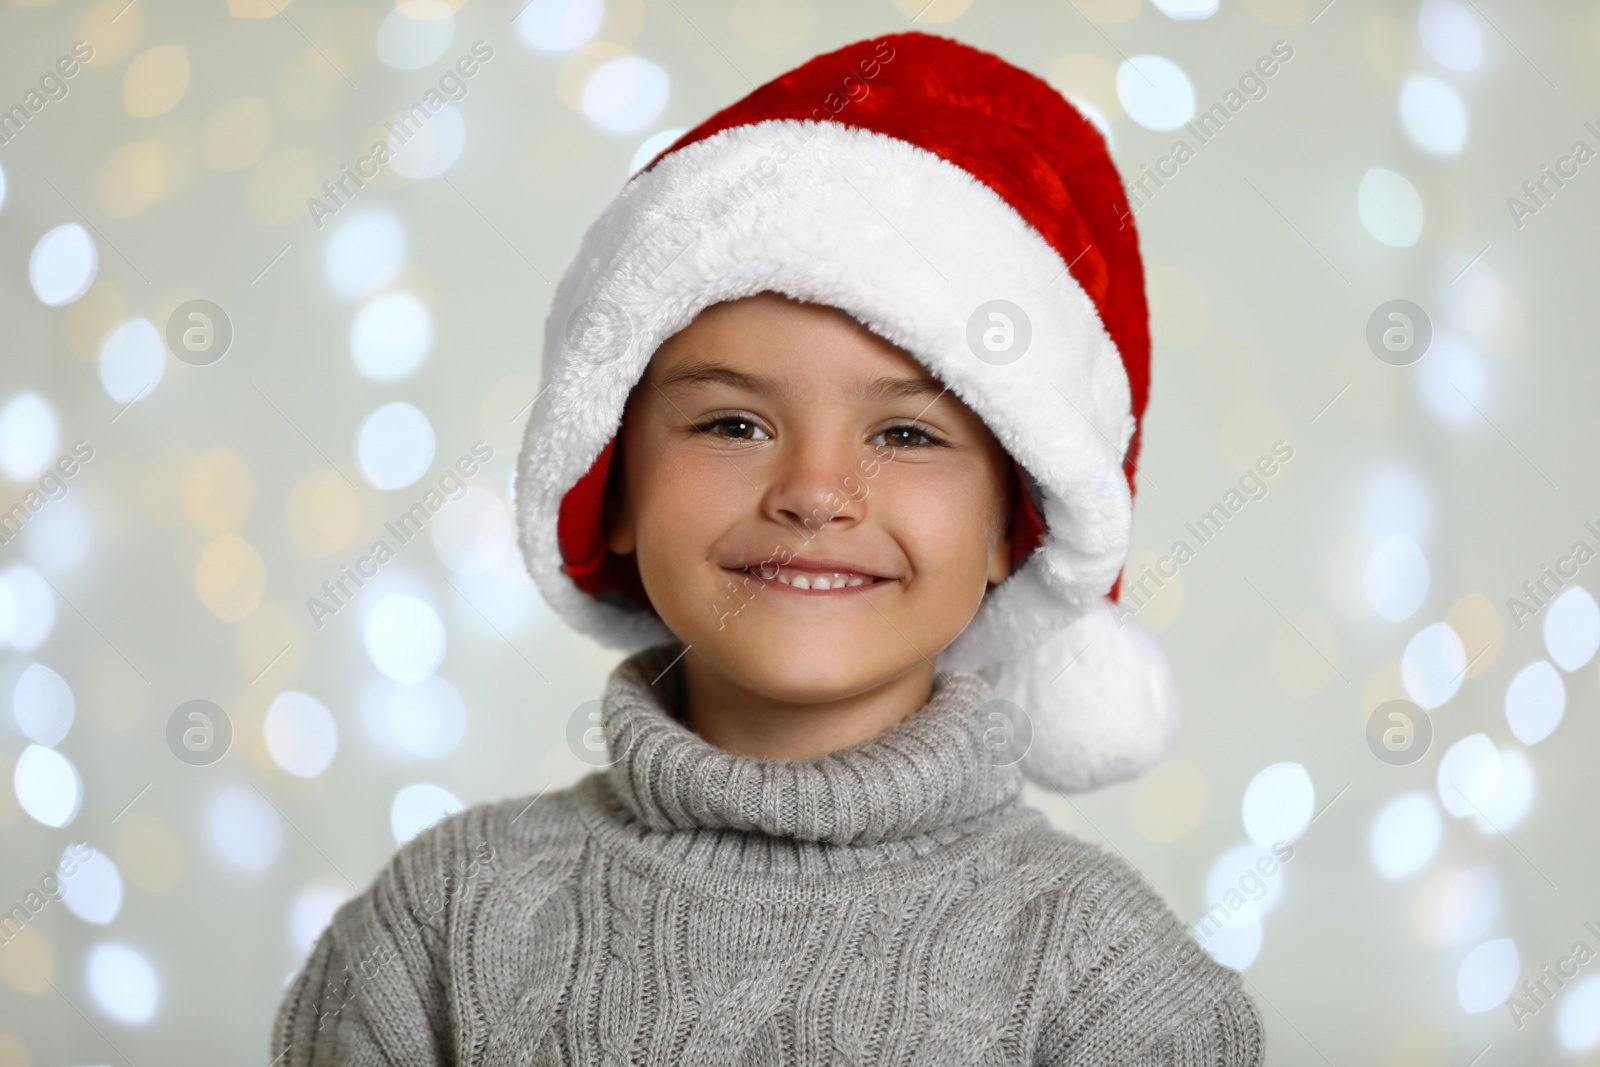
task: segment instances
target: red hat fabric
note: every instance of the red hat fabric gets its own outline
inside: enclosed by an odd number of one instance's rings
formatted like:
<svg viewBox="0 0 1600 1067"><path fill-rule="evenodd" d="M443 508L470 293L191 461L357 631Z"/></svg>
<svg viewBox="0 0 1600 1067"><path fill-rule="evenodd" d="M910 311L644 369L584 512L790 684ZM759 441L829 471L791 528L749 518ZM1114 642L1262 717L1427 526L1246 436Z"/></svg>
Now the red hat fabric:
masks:
<svg viewBox="0 0 1600 1067"><path fill-rule="evenodd" d="M601 505L624 403L657 347L708 305L767 290L840 308L920 360L987 423L1014 458L1021 483L1014 537L1020 567L987 595L977 618L940 657L940 668L977 670L1026 713L1034 740L1021 768L1042 785L1078 792L1141 773L1169 747L1179 724L1175 688L1159 644L1139 623L1109 603L1127 552L1140 422L1148 397L1150 348L1142 263L1125 193L1100 133L1048 83L981 50L933 34L905 33L856 42L783 74L684 134L633 177L590 229L559 287L546 327L545 390L536 403L519 463L517 499L524 555L546 598L577 628L626 651L673 640L649 607L631 560L606 551Z"/></svg>

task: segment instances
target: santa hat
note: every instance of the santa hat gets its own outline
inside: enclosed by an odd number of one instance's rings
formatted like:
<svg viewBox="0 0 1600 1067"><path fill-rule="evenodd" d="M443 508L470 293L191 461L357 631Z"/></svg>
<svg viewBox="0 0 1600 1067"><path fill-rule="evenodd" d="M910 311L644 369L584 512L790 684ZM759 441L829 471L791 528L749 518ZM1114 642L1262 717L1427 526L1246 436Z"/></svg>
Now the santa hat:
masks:
<svg viewBox="0 0 1600 1067"><path fill-rule="evenodd" d="M522 551L544 596L571 626L627 653L676 640L648 605L633 559L608 552L603 519L604 491L625 404L656 349L711 304L769 291L838 308L917 359L987 424L1019 467L1013 574L988 591L974 619L938 659L940 670L974 670L1026 714L1032 742L1019 767L1034 783L1076 793L1137 776L1163 756L1178 731L1178 704L1170 669L1156 637L1113 601L1129 545L1134 470L1149 373L1148 315L1137 236L1125 194L1100 133L1049 84L983 50L914 31L861 41L816 58L759 88L686 133L635 175L591 226L557 290L545 329L544 378L518 462L516 497Z"/></svg>

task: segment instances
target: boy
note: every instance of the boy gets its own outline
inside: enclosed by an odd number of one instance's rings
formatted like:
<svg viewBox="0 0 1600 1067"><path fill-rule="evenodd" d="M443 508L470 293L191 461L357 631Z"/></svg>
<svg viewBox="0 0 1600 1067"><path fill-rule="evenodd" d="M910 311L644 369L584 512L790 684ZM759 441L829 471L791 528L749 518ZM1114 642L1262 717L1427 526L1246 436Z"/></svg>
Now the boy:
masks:
<svg viewBox="0 0 1600 1067"><path fill-rule="evenodd" d="M1021 801L1022 777L1074 792L1138 774L1161 756L1177 727L1172 685L1153 637L1105 601L1127 552L1133 464L1149 366L1142 274L1124 197L1099 135L1050 87L985 52L914 32L856 44L813 60L690 131L632 180L592 228L558 291L547 329L546 380L519 463L518 504L525 556L546 597L577 627L634 654L612 674L602 706L609 766L561 792L476 807L440 822L406 845L366 893L340 908L279 1010L272 1054L286 1064L1020 1064L1259 1065L1262 1026L1235 973L1214 962L1128 864L1061 832Z"/></svg>

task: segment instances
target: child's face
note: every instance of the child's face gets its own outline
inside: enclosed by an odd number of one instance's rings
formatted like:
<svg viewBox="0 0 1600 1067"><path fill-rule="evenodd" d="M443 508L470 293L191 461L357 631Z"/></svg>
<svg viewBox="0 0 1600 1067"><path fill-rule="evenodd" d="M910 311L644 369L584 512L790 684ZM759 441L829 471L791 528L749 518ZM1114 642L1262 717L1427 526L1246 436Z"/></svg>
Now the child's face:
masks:
<svg viewBox="0 0 1600 1067"><path fill-rule="evenodd" d="M1009 520L1014 482L1009 457L982 421L912 358L835 309L763 293L708 308L658 350L627 404L621 443L621 482L615 484L607 537L613 553L635 552L642 583L663 623L727 681L772 699L806 703L846 697L923 668L971 621L989 584L1010 573Z"/></svg>

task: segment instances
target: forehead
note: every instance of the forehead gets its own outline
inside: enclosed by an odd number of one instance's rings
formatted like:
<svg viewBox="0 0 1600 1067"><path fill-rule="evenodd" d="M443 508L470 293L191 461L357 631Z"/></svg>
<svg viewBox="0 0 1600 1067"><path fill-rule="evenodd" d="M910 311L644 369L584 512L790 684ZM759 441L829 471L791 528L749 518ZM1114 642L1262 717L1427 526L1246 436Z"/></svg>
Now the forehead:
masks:
<svg viewBox="0 0 1600 1067"><path fill-rule="evenodd" d="M776 293L767 292L710 306L660 347L651 360L646 374L658 387L684 389L716 384L781 392L827 388L865 395L934 396L943 390L942 384L910 354L871 331L839 308L798 301Z"/></svg>

